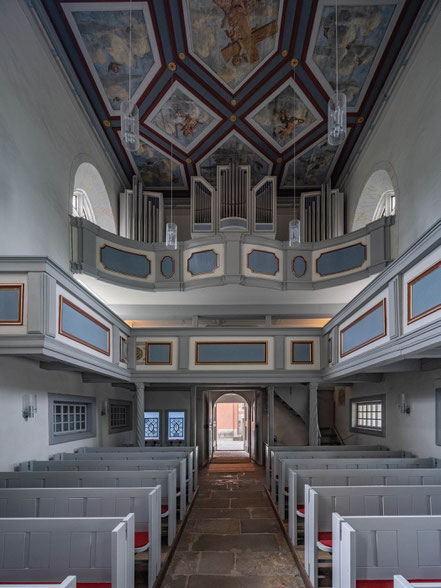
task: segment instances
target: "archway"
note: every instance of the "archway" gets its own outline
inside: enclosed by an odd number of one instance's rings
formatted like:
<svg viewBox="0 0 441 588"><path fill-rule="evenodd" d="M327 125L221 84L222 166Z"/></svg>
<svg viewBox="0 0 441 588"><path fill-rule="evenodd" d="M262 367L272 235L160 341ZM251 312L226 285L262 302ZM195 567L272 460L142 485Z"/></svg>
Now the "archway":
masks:
<svg viewBox="0 0 441 588"><path fill-rule="evenodd" d="M214 447L215 451L238 452L249 454L249 409L247 401L240 395L235 393L226 393L216 400L213 411L214 439Z"/></svg>
<svg viewBox="0 0 441 588"><path fill-rule="evenodd" d="M395 214L395 204L396 192L389 172L384 169L379 169L372 174L367 181L361 193L356 210L352 227L352 232L365 226L369 223L383 216L390 216Z"/></svg>
<svg viewBox="0 0 441 588"><path fill-rule="evenodd" d="M106 230L115 233L116 231L116 225L108 193L102 178L95 166L88 162L83 162L78 167L75 174L70 210L74 216L82 216L95 223Z"/></svg>

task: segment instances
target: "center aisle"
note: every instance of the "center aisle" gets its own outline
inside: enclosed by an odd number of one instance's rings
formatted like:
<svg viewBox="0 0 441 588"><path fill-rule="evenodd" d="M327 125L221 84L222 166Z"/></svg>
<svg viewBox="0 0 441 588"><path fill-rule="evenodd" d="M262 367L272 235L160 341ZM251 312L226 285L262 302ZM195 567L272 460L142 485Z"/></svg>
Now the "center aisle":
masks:
<svg viewBox="0 0 441 588"><path fill-rule="evenodd" d="M264 467L254 466L254 471L231 473L210 471L210 467L200 471L199 483L200 489L161 588L303 588L304 584L264 489L265 477Z"/></svg>

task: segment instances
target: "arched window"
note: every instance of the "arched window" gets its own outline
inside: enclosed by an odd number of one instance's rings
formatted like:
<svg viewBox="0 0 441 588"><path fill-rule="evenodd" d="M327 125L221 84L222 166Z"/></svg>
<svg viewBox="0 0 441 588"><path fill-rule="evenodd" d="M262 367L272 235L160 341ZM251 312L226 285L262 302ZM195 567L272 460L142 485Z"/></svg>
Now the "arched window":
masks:
<svg viewBox="0 0 441 588"><path fill-rule="evenodd" d="M374 172L369 178L364 186L360 196L356 210L352 227L352 231L359 229L374 221L383 217L395 215L396 205L396 194L391 177L387 170L381 169Z"/></svg>
<svg viewBox="0 0 441 588"><path fill-rule="evenodd" d="M84 190L80 189L75 189L73 193L72 202L72 215L77 217L81 217L86 219L94 223L96 223L95 215L89 198Z"/></svg>

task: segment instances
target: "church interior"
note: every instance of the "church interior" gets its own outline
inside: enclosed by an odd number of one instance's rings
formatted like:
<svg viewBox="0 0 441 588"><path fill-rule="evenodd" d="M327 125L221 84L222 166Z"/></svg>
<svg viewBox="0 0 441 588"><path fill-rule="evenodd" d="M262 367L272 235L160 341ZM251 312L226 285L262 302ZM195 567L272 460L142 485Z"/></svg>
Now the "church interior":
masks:
<svg viewBox="0 0 441 588"><path fill-rule="evenodd" d="M441 588L441 0L0 0L0 410L0 586L97 588Z"/></svg>

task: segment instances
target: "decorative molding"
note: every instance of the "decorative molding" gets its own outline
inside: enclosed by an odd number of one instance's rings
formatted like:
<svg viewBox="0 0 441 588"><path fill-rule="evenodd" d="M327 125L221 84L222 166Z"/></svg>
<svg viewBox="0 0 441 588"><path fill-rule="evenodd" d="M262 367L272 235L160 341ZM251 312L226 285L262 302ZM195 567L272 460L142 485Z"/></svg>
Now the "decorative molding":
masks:
<svg viewBox="0 0 441 588"><path fill-rule="evenodd" d="M175 261L173 257L169 255L165 255L161 258L160 263L160 272L162 276L166 279L170 279L175 273ZM166 259L170 259L172 263L172 272L168 275L166 275L163 271L163 261Z"/></svg>
<svg viewBox="0 0 441 588"><path fill-rule="evenodd" d="M206 250L202 250L193 252L187 260L187 272L192 276L196 276L213 274L219 266L219 254L213 249L208 249ZM205 272L193 273L190 269L190 262L193 257L199 254L205 253L209 253L212 252L216 257L216 265L209 271Z"/></svg>
<svg viewBox="0 0 441 588"><path fill-rule="evenodd" d="M280 260L274 252L258 249L252 249L251 251L247 253L247 268L253 273L261 274L266 275L275 276L279 273L280 269ZM277 268L273 273L269 272L260 271L252 268L250 265L249 261L250 255L251 255L256 252L257 253L261 253L267 255L272 255L277 261Z"/></svg>
<svg viewBox="0 0 441 588"><path fill-rule="evenodd" d="M13 290L17 290L18 292L17 320L0 320L0 326L19 326L23 325L24 305L24 286L23 282L18 284L0 284L0 291Z"/></svg>
<svg viewBox="0 0 441 588"><path fill-rule="evenodd" d="M108 271L119 274L123 275L127 275L131 277L144 279L151 275L151 271L152 263L150 259L146 255L129 251L115 247L111 245L106 244L100 247L100 261L103 267ZM116 270L109 267L104 263L103 258L103 249L107 248L115 250L125 254L145 258L148 263L148 272L144 275L137 275L132 273Z"/></svg>
<svg viewBox="0 0 441 588"><path fill-rule="evenodd" d="M62 294L59 297L59 319L58 330L59 334L64 336L74 341L101 353L107 356L110 356L110 328L105 325L66 298ZM107 349L104 350L76 336L71 334L63 329L63 306L65 304L107 332Z"/></svg>
<svg viewBox="0 0 441 588"><path fill-rule="evenodd" d="M145 365L172 365L173 361L173 342L156 342L147 342L146 344ZM169 356L169 360L166 362L153 362L149 360L150 347L154 345L159 346L168 346Z"/></svg>
<svg viewBox="0 0 441 588"><path fill-rule="evenodd" d="M308 266L307 261L304 256L300 255L296 255L292 260L292 273L297 277L303 277L307 272L307 270ZM295 270L295 263L297 259L301 259L304 261L305 267L304 272L301 274L297 273Z"/></svg>
<svg viewBox="0 0 441 588"><path fill-rule="evenodd" d="M255 364L264 365L268 364L268 341L210 341L198 342L195 343L195 364L198 365L257 365ZM230 361L226 362L222 361L199 361L199 346L203 346L205 345L252 345L250 346L259 345L264 345L264 357L263 361Z"/></svg>
<svg viewBox="0 0 441 588"><path fill-rule="evenodd" d="M332 275L341 274L349 271L353 271L353 270L363 266L367 259L367 246L361 242L357 242L344 247L338 248L323 252L320 255L316 260L316 271L318 275L326 277ZM327 273L324 274L319 271L318 266L319 260L323 257L330 254L347 249L349 249L361 245L364 249L364 254L361 263L350 268L345 269Z"/></svg>
<svg viewBox="0 0 441 588"><path fill-rule="evenodd" d="M120 335L120 362L122 363L126 363L127 365L127 338Z"/></svg>
<svg viewBox="0 0 441 588"><path fill-rule="evenodd" d="M295 341L291 341L291 365L306 364L314 364L314 341ZM300 344L305 345L309 345L309 356L310 356L309 360L303 361L295 360L294 355L295 357L295 346Z"/></svg>
<svg viewBox="0 0 441 588"><path fill-rule="evenodd" d="M332 348L333 342L332 336L328 338L328 364L332 364L333 346Z"/></svg>
<svg viewBox="0 0 441 588"><path fill-rule="evenodd" d="M441 267L441 260L439 260L417 276L407 283L407 323L410 324L427 316L441 309L441 302L414 316L412 307L413 303L413 288L415 284L436 270Z"/></svg>
<svg viewBox="0 0 441 588"><path fill-rule="evenodd" d="M386 302L386 298L383 298L382 300L340 331L340 357L342 358L386 336L387 334L387 323ZM343 352L343 337L344 333L380 307L382 307L383 313L383 330L381 333L345 352Z"/></svg>

